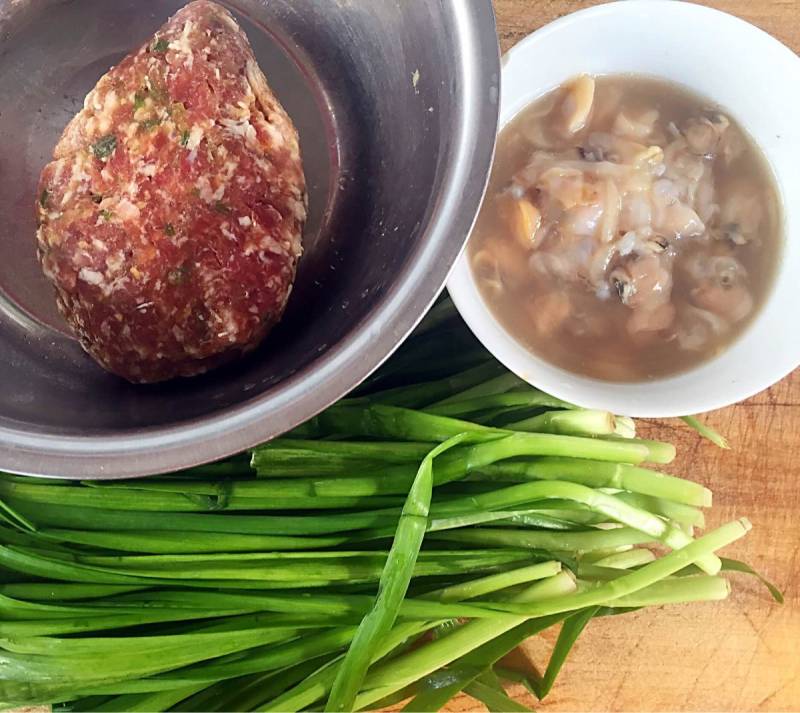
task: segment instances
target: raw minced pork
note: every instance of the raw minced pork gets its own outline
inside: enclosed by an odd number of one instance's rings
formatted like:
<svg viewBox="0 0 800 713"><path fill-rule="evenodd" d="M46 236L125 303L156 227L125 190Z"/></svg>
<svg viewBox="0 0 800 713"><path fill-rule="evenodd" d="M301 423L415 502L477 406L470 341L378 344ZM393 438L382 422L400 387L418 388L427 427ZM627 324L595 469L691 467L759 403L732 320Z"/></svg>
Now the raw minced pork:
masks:
<svg viewBox="0 0 800 713"><path fill-rule="evenodd" d="M296 129L267 84L243 32L225 8L202 0L187 5L165 24L152 39L103 76L86 98L83 110L69 123L41 177L37 199L39 256L44 272L56 286L58 307L84 347L103 367L133 382L151 382L200 373L255 347L282 315L294 280L306 210L306 193Z"/></svg>

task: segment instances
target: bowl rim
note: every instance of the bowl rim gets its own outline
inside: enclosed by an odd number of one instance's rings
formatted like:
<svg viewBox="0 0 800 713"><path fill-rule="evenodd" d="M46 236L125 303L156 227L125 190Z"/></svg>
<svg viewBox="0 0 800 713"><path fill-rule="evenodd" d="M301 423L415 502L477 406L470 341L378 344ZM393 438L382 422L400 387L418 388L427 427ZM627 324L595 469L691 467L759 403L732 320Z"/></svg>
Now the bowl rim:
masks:
<svg viewBox="0 0 800 713"><path fill-rule="evenodd" d="M687 415L721 408L748 398L779 381L800 365L800 338L792 346L791 355L772 355L776 362L771 369L763 369L746 384L730 378L724 396L708 396L705 389L694 389L680 395L680 404L674 397L681 380L714 363L743 339L762 318L774 296L773 290L754 319L728 349L720 355L678 374L643 382L611 382L582 376L560 368L532 353L504 328L488 307L475 284L465 248L448 280L448 290L463 319L482 344L503 364L522 379L559 397L583 407L598 408L639 417L670 417ZM734 15L705 6L672 0L630 0L626 2L611 2L576 11L553 21L526 36L504 54L500 117L500 130L523 107L532 101L531 95L520 92L508 94L506 81L509 64L520 55L529 63L537 45L553 33L560 33L579 23L583 25L599 17L626 16L630 20L641 11L684 13L700 18L708 29L711 23L726 23L768 45L771 52L793 64L793 69L800 77L800 57L778 40L756 26ZM775 276L773 286L786 274L782 261L788 252L789 236L787 216L789 208L784 204L784 242L782 259ZM653 403L646 396L656 388L671 392L668 405ZM780 172L774 171L780 191L783 195ZM690 80L684 84L697 92ZM646 68L641 73L653 76Z"/></svg>
<svg viewBox="0 0 800 713"><path fill-rule="evenodd" d="M442 181L443 191L413 258L403 267L394 284L370 313L344 338L313 363L261 395L226 410L172 426L147 428L126 434L71 436L42 433L30 428L0 426L0 469L12 473L72 479L119 479L140 477L188 468L238 453L290 430L328 407L365 379L397 349L439 295L471 229L487 184L497 131L500 57L492 0L467 3L452 0L447 4L456 26L459 71L463 88L457 125L453 125L453 158Z"/></svg>

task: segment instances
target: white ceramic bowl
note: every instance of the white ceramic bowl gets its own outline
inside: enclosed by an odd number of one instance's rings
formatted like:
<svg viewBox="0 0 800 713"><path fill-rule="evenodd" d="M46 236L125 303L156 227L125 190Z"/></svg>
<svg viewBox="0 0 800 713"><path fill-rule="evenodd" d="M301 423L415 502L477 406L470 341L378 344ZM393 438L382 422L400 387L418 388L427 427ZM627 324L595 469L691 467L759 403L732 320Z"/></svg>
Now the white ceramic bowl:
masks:
<svg viewBox="0 0 800 713"><path fill-rule="evenodd" d="M777 178L784 211L784 249L776 280L768 300L744 334L721 355L683 374L651 381L625 384L605 382L569 373L530 353L501 326L480 296L464 251L454 269L447 286L459 311L478 338L504 365L528 382L556 396L584 406L636 416L661 417L693 414L729 405L750 396L780 380L800 364L800 91L800 58L775 39L754 26L728 14L676 0L625 0L580 11L551 23L522 40L506 55L502 72L500 122L502 128L526 105L577 74L641 73L665 78L686 86L721 105L745 127L764 152Z"/></svg>

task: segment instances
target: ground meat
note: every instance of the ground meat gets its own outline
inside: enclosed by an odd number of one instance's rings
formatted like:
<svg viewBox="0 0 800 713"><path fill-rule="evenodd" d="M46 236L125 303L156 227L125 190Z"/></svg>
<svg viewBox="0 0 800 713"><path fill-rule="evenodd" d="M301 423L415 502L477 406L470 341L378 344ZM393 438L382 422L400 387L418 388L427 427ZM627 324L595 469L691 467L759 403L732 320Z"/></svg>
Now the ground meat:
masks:
<svg viewBox="0 0 800 713"><path fill-rule="evenodd" d="M59 308L85 348L103 367L133 382L151 382L200 373L256 346L281 316L290 293L301 248L301 233L306 214L306 193L296 130L267 84L243 32L225 8L202 0L186 5L143 46L102 77L86 98L83 110L69 123L41 177L37 199L39 256L44 272L55 284Z"/></svg>

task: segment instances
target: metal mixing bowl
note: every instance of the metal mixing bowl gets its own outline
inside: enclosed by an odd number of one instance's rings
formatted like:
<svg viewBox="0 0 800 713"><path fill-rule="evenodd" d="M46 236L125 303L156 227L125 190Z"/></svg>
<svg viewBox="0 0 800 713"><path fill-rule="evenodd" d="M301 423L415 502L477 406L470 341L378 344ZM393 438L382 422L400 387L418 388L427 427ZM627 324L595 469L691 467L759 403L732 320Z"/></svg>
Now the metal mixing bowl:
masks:
<svg viewBox="0 0 800 713"><path fill-rule="evenodd" d="M147 38L183 3L171 0L0 0L0 261L0 468L8 471L89 479L129 477L177 469L223 457L285 432L335 401L374 370L407 335L439 292L475 218L491 161L496 131L499 57L490 0L237 0L225 3L239 19L274 90L298 126L309 185L310 215L297 282L285 319L258 351L243 360L206 375L147 387L133 386L100 370L79 348L55 310L53 291L41 274L35 256L33 203L37 178L61 132L99 76Z"/></svg>

